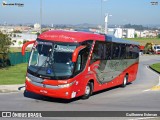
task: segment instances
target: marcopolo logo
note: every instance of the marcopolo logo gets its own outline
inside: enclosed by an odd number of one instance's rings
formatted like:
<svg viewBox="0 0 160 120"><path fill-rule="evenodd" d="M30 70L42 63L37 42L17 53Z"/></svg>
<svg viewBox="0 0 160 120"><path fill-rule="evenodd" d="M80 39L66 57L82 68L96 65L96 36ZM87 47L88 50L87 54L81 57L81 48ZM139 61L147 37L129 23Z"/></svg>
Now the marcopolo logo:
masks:
<svg viewBox="0 0 160 120"><path fill-rule="evenodd" d="M5 1L3 1L2 4L2 6L14 6L23 7L25 5L22 3L8 3Z"/></svg>

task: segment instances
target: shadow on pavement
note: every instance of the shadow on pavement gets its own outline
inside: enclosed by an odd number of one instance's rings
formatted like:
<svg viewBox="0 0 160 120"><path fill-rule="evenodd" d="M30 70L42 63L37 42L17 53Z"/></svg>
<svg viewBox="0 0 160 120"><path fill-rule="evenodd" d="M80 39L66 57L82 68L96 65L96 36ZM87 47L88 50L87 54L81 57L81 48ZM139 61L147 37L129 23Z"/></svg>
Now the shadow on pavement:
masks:
<svg viewBox="0 0 160 120"><path fill-rule="evenodd" d="M24 86L22 86L17 89L20 90L26 87Z"/></svg>
<svg viewBox="0 0 160 120"><path fill-rule="evenodd" d="M120 85L118 86L114 86L116 87L109 88L95 92L94 92L92 96L106 92L114 89L120 88L125 88L125 87L123 87ZM126 88L128 85L129 85L133 84L131 83L127 83L127 84Z"/></svg>
<svg viewBox="0 0 160 120"><path fill-rule="evenodd" d="M80 97L69 100L65 99L55 98L41 95L36 94L25 90L23 94L25 95L23 96L29 98L33 99L45 101L50 102L64 103L68 104L66 103L70 103L76 101L80 99Z"/></svg>
<svg viewBox="0 0 160 120"><path fill-rule="evenodd" d="M37 94L30 92L25 90L23 94L25 95L23 96L29 98L33 99L45 101L50 102L63 103L67 103L65 104L70 103L78 100L82 100L81 97L75 98L70 100L57 98L50 97ZM93 95L91 97L97 94L100 94L114 89L119 88L121 87L122 88L124 87L119 86L115 86L117 87L114 87L103 90L93 93ZM131 83L126 84L129 85L133 83Z"/></svg>

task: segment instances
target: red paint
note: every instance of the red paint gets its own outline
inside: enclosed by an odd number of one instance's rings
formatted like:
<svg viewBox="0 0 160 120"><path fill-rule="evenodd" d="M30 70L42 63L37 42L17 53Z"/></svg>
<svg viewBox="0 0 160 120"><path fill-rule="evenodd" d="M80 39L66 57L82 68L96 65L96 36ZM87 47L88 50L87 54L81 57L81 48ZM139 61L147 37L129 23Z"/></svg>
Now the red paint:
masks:
<svg viewBox="0 0 160 120"><path fill-rule="evenodd" d="M25 43L22 47L22 54L24 57L25 53L26 47L31 44L34 44L35 43L35 39L34 41L30 41Z"/></svg>
<svg viewBox="0 0 160 120"><path fill-rule="evenodd" d="M145 46L139 46L139 48L142 52L144 50Z"/></svg>
<svg viewBox="0 0 160 120"><path fill-rule="evenodd" d="M39 39L47 40L51 41L64 42L82 42L86 40L96 40L103 41L105 40L105 36L103 35L90 33L84 32L68 31L48 31L46 32L45 32L38 36Z"/></svg>
<svg viewBox="0 0 160 120"><path fill-rule="evenodd" d="M78 55L79 51L85 48L87 46L80 46L74 50L72 57L72 62L76 62Z"/></svg>

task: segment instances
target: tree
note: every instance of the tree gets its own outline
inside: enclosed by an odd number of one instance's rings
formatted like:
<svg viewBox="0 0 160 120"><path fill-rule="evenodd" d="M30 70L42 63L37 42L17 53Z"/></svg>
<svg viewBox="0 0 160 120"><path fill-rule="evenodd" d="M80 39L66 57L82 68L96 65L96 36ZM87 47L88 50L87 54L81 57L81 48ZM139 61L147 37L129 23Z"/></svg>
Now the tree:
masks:
<svg viewBox="0 0 160 120"><path fill-rule="evenodd" d="M160 38L160 34L159 33L157 37Z"/></svg>
<svg viewBox="0 0 160 120"><path fill-rule="evenodd" d="M20 41L18 42L19 48L22 43L22 41Z"/></svg>
<svg viewBox="0 0 160 120"><path fill-rule="evenodd" d="M0 33L0 57L1 61L0 66L3 67L7 66L7 62L9 50L10 45L12 44L11 39L9 36L10 35L4 34L1 32Z"/></svg>
<svg viewBox="0 0 160 120"><path fill-rule="evenodd" d="M24 40L23 43L24 44L30 40Z"/></svg>
<svg viewBox="0 0 160 120"><path fill-rule="evenodd" d="M37 37L41 34L39 32L36 33Z"/></svg>
<svg viewBox="0 0 160 120"><path fill-rule="evenodd" d="M16 34L13 34L13 37L16 37Z"/></svg>
<svg viewBox="0 0 160 120"><path fill-rule="evenodd" d="M136 32L134 35L134 36L136 39L138 35L137 34Z"/></svg>

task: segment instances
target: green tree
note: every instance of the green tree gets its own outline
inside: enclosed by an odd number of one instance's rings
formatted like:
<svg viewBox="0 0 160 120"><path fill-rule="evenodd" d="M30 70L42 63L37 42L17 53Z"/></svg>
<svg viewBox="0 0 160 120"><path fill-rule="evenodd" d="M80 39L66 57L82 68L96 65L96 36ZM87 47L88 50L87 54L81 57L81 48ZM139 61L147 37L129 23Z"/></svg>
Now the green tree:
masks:
<svg viewBox="0 0 160 120"><path fill-rule="evenodd" d="M160 34L159 33L157 37L160 38Z"/></svg>
<svg viewBox="0 0 160 120"><path fill-rule="evenodd" d="M137 38L137 33L136 34L135 32L134 37Z"/></svg>
<svg viewBox="0 0 160 120"><path fill-rule="evenodd" d="M13 34L13 37L16 37L16 34Z"/></svg>
<svg viewBox="0 0 160 120"><path fill-rule="evenodd" d="M22 41L20 41L18 42L19 48L22 43Z"/></svg>
<svg viewBox="0 0 160 120"><path fill-rule="evenodd" d="M0 58L1 62L0 63L0 67L4 67L7 66L7 62L9 50L10 45L12 44L11 39L9 36L10 35L4 34L1 32L0 33Z"/></svg>
<svg viewBox="0 0 160 120"><path fill-rule="evenodd" d="M23 43L24 44L27 42L29 42L29 40L24 40Z"/></svg>
<svg viewBox="0 0 160 120"><path fill-rule="evenodd" d="M36 33L37 37L41 34L39 32Z"/></svg>

